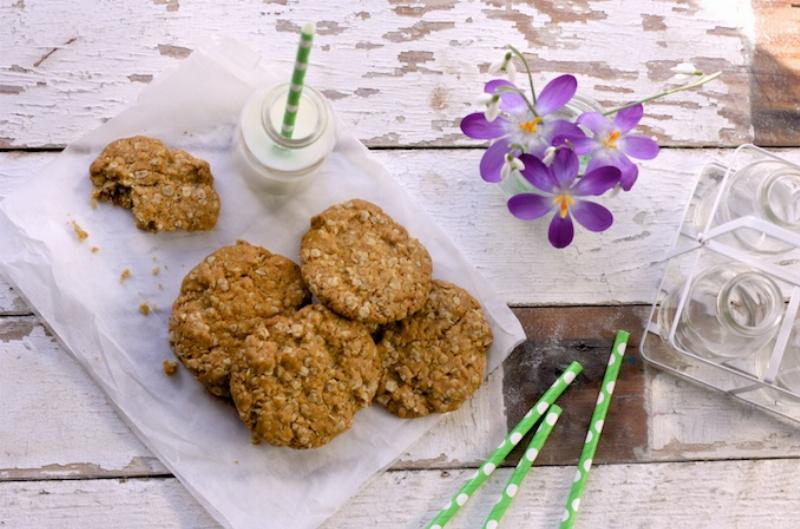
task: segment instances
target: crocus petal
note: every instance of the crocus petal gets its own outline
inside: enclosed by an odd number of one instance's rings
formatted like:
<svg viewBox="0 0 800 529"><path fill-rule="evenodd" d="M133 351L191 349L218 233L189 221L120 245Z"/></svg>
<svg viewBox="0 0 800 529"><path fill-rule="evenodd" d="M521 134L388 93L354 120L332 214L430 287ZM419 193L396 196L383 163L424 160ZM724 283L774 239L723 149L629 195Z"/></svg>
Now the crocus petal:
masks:
<svg viewBox="0 0 800 529"><path fill-rule="evenodd" d="M611 165L618 168L621 172L621 176L619 182L622 188L627 191L631 189L638 175L638 167L627 158L627 156L618 150L598 150L593 155L586 168L587 173L591 172L603 166Z"/></svg>
<svg viewBox="0 0 800 529"><path fill-rule="evenodd" d="M551 175L551 170L538 158L529 154L522 154L519 158L525 167L520 172L526 180L539 189L545 192L553 192L554 184Z"/></svg>
<svg viewBox="0 0 800 529"><path fill-rule="evenodd" d="M569 215L563 218L557 212L553 217L548 230L548 238L551 244L556 248L563 248L567 246L572 242L574 235L574 228L573 223Z"/></svg>
<svg viewBox="0 0 800 529"><path fill-rule="evenodd" d="M577 175L579 168L579 161L575 153L569 149L560 149L556 154L551 169L552 174L556 182L561 189L568 189L571 185Z"/></svg>
<svg viewBox="0 0 800 529"><path fill-rule="evenodd" d="M575 94L577 89L577 81L574 76L567 74L558 77L550 81L542 90L538 97L535 107L538 114L543 115L549 114L558 110L564 106Z"/></svg>
<svg viewBox="0 0 800 529"><path fill-rule="evenodd" d="M468 136L475 139L493 139L503 136L506 132L506 128L507 122L504 118L500 117L490 122L486 120L485 115L481 112L466 115L462 120L460 125L463 133Z"/></svg>
<svg viewBox="0 0 800 529"><path fill-rule="evenodd" d="M501 98L500 108L503 110L512 110L527 106L522 96L515 92L503 90L505 91L497 92ZM489 94L496 94L495 90L500 87L505 86L515 87L515 85L509 81L504 79L495 79L486 83L484 91Z"/></svg>
<svg viewBox="0 0 800 529"><path fill-rule="evenodd" d="M505 161L505 157L508 152L509 144L507 140L501 139L494 143L484 152L479 165L481 177L488 182L498 182L502 180L501 170Z"/></svg>
<svg viewBox="0 0 800 529"><path fill-rule="evenodd" d="M523 193L511 197L507 202L508 208L512 215L520 219L527 220L531 220L539 218L551 211L554 205L551 198L531 193Z"/></svg>
<svg viewBox="0 0 800 529"><path fill-rule="evenodd" d="M582 200L576 200L575 204L571 208L571 213L582 226L591 231L597 232L601 232L609 228L613 222L613 215L608 209L598 203Z"/></svg>
<svg viewBox="0 0 800 529"><path fill-rule="evenodd" d="M637 135L627 135L619 139L619 147L625 154L638 159L647 160L655 158L659 152L659 146L655 141L648 137Z"/></svg>
<svg viewBox="0 0 800 529"><path fill-rule="evenodd" d="M631 162L628 158L623 156L619 163L618 167L620 168L621 172L620 184L624 191L629 191L637 180L639 171L637 165Z"/></svg>
<svg viewBox="0 0 800 529"><path fill-rule="evenodd" d="M642 117L643 113L643 105L639 104L623 109L617 112L614 122L615 127L623 134L634 128L638 124Z"/></svg>
<svg viewBox="0 0 800 529"><path fill-rule="evenodd" d="M577 124L584 126L594 133L594 135L604 137L613 129L611 122L599 112L587 112L579 116L576 121Z"/></svg>
<svg viewBox="0 0 800 529"><path fill-rule="evenodd" d="M575 124L563 119L558 119L546 124L544 134L550 143L555 145L554 140L561 137L578 138L586 137L581 129Z"/></svg>
<svg viewBox="0 0 800 529"><path fill-rule="evenodd" d="M567 136L558 136L553 139L553 145L561 145L566 142L570 142L576 154L581 155L590 153L598 149L600 144L594 138L590 138L585 136L581 137Z"/></svg>
<svg viewBox="0 0 800 529"><path fill-rule="evenodd" d="M617 167L611 166L603 166L586 173L572 188L570 192L573 196L601 195L616 185L620 180L621 176L621 172Z"/></svg>

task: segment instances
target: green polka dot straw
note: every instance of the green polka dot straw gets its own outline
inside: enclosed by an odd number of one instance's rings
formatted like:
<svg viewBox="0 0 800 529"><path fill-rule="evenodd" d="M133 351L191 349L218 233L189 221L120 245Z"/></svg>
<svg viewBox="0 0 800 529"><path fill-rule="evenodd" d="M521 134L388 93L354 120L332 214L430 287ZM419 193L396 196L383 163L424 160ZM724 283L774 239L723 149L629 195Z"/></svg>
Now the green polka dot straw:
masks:
<svg viewBox="0 0 800 529"><path fill-rule="evenodd" d="M492 473L505 459L510 452L533 426L547 411L555 401L574 380L582 370L581 364L577 362L572 362L516 426L509 433L495 451L491 454L487 460L459 490L437 515L426 525L424 529L442 529Z"/></svg>
<svg viewBox="0 0 800 529"><path fill-rule="evenodd" d="M298 48L285 109L282 124L281 135L287 138L291 138L293 133L302 91L303 90L305 73L308 65L308 59L312 45L315 26L311 23L306 23L301 30L301 39Z"/></svg>
<svg viewBox="0 0 800 529"><path fill-rule="evenodd" d="M568 498L559 529L571 529L576 521L581 499L589 474L608 410L627 344L630 334L625 331L618 331L613 346L597 400L596 406L591 419L583 450L579 459L577 471Z"/></svg>
<svg viewBox="0 0 800 529"><path fill-rule="evenodd" d="M554 405L549 408L548 413L536 431L524 454L506 484L499 498L492 508L483 525L483 529L496 529L502 517L508 508L535 460L546 441L562 412L560 407Z"/></svg>

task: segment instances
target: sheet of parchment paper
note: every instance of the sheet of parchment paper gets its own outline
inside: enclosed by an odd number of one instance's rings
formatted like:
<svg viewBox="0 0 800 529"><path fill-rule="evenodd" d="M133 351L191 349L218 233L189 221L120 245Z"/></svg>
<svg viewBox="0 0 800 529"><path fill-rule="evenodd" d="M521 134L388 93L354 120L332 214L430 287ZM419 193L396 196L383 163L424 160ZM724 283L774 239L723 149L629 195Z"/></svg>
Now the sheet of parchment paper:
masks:
<svg viewBox="0 0 800 529"><path fill-rule="evenodd" d="M367 481L434 425L438 417L410 420L396 418L375 405L357 414L353 428L320 449L302 451L253 444L232 406L210 396L183 368L172 378L162 373L162 360L173 359L166 334L169 311L184 275L209 252L242 238L298 261L300 238L307 229L310 217L336 202L357 196L377 203L426 245L434 262L434 276L460 285L480 300L490 320L494 336L487 373L496 368L524 335L518 320L446 236L340 122L336 147L311 187L292 197L275 199L254 194L233 167L230 148L240 107L254 87L278 80L261 62L258 54L232 41L218 41L195 53L172 72L150 85L130 108L67 148L55 161L0 201L0 271L10 280L111 399L125 419L142 440L221 524L230 529L313 528L322 523ZM88 166L109 141L137 134L151 135L209 161L223 205L217 227L209 232L147 233L136 229L130 211L104 203L92 208ZM90 236L81 243L74 233L70 221L76 221ZM137 310L142 302L158 308L147 317ZM132 276L122 284L119 275L127 267Z"/></svg>

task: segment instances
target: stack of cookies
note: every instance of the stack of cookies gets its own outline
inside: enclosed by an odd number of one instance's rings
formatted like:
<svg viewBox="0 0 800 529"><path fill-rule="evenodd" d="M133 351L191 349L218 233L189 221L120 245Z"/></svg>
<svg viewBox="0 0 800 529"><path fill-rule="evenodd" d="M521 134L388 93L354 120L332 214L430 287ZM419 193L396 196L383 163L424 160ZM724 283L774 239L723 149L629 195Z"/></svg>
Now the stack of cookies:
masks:
<svg viewBox="0 0 800 529"><path fill-rule="evenodd" d="M301 267L286 258L242 241L214 252L192 270L184 280L170 320L170 342L178 358L215 396L232 399L254 442L265 441L273 445L306 448L322 446L350 427L356 412L375 401L397 416L410 418L457 409L481 384L492 335L479 303L462 288L431 278L432 264L426 248L377 206L359 199L332 206L313 218L301 244Z"/></svg>

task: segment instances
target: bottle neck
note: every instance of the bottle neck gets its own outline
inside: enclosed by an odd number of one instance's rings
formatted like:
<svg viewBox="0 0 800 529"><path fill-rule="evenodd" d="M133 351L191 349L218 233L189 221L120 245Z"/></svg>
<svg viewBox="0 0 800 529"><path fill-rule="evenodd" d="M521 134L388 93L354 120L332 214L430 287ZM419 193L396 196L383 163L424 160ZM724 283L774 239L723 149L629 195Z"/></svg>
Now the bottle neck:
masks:
<svg viewBox="0 0 800 529"><path fill-rule="evenodd" d="M794 230L800 230L800 171L792 168L787 168L774 173L764 180L754 198L757 208L765 218L783 227Z"/></svg>
<svg viewBox="0 0 800 529"><path fill-rule="evenodd" d="M289 150L301 149L312 144L321 138L328 126L328 114L322 95L310 86L303 87L303 91L298 106L294 132L290 139L281 134L281 128L289 91L289 82L277 86L265 96L261 110L261 122L266 133L275 144Z"/></svg>
<svg viewBox="0 0 800 529"><path fill-rule="evenodd" d="M783 303L783 298L779 287L770 277L760 272L751 271L738 274L722 286L717 298L717 311L720 321L731 330L741 335L752 336L758 336L771 332L780 321Z"/></svg>

